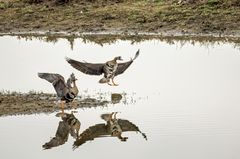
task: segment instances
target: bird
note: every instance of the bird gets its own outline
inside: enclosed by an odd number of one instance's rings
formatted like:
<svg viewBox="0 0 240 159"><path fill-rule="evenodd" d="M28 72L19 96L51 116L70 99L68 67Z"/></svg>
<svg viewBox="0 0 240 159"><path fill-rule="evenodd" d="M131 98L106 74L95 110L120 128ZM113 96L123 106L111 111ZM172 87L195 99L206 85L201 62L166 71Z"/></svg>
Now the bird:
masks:
<svg viewBox="0 0 240 159"><path fill-rule="evenodd" d="M107 123L101 123L91 126L82 132L79 136L75 141L73 145L73 150L74 150L88 141L91 141L97 138L112 137L117 137L120 141L124 142L127 141L128 137L123 137L122 134L124 132L132 131L134 132L138 132L142 135L145 140L147 140L147 137L145 133L141 132L139 128L133 123L129 121L130 120L116 118L116 116L117 112L111 112L113 113L103 114L102 113L101 118ZM111 116L115 115L114 116L114 117Z"/></svg>
<svg viewBox="0 0 240 159"><path fill-rule="evenodd" d="M69 135L69 134L75 139L77 139L81 125L81 123L74 115L72 110L71 114L65 113L58 113L57 112L56 117L61 117L61 119L63 120L59 121L58 127L56 132L55 137L51 138L51 140L43 145L41 146L45 149L50 149L50 148L59 146L64 144L67 142Z"/></svg>
<svg viewBox="0 0 240 159"><path fill-rule="evenodd" d="M100 82L98 83L106 83L111 86L117 86L119 85L114 82L114 77L125 72L125 71L133 62L139 55L139 51L140 53L139 49L136 53L134 58L129 61L121 63L118 63L118 61L122 61L123 60L120 55L116 57L112 60L108 61L105 63L94 63L82 62L74 60L70 58L66 57L66 61L73 67L78 70L86 74L91 75L99 75L104 74L104 77L98 81ZM112 82L112 83L109 82L113 81Z"/></svg>
<svg viewBox="0 0 240 159"><path fill-rule="evenodd" d="M77 95L79 91L76 85L76 79L74 74L72 73L66 83L64 77L59 74L53 73L38 73L38 77L39 77L46 80L52 84L57 94L57 95L61 102L61 106L62 114L64 111L64 103L67 103L72 102ZM73 83L73 87L72 85Z"/></svg>

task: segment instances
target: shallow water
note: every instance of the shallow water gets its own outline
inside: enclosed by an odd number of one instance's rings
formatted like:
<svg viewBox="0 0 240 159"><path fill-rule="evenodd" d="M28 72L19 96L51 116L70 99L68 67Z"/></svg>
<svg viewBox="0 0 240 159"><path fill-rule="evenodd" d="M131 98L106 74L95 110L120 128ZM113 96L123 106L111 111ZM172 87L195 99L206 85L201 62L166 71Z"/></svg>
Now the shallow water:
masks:
<svg viewBox="0 0 240 159"><path fill-rule="evenodd" d="M53 158L62 157L77 158L81 157L88 158L106 157L110 156L116 158L156 158L173 159L177 158L190 159L195 158L238 159L240 147L240 127L239 123L240 103L240 50L227 43L221 43L208 46L197 43L193 45L189 42L182 46L180 41L173 44L156 40L151 40L133 44L129 41L119 41L101 46L91 42L85 43L80 39L75 40L73 50L69 45L68 41L63 39L59 40L55 43L48 43L35 39L27 41L8 36L0 37L0 70L1 74L0 83L0 89L13 91L26 92L33 90L54 93L52 86L48 83L37 77L37 72L56 72L68 77L73 71L78 79L77 84L82 94L87 93L93 95L100 92L125 93L134 97L135 102L127 104L120 103L106 107L85 109L78 109L75 115L81 123L80 133L89 127L96 124L105 123L99 116L104 113L121 112L116 117L128 120L137 125L142 132L146 133L148 140L144 139L140 133L130 132L124 132L122 136L129 136L128 142L122 142L115 137L103 137L87 142L73 151L72 146L75 140L70 135L66 144L47 150L43 150L42 145L50 140L50 137L54 137L60 120L55 114L40 114L24 116L9 116L0 118L0 128L1 132L0 139L1 158ZM108 60L116 56L121 55L125 61L133 57L138 48L140 51L140 55L124 74L116 77L116 82L120 84L117 88L98 84L99 76L91 76L82 74L68 65L64 58L68 57L79 60L84 60L90 62L100 62Z"/></svg>

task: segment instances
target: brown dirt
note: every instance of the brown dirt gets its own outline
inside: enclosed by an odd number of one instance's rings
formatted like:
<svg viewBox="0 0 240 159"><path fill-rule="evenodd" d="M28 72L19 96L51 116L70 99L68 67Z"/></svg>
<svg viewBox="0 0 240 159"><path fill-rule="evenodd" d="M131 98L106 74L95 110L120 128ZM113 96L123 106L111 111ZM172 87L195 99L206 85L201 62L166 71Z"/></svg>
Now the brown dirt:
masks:
<svg viewBox="0 0 240 159"><path fill-rule="evenodd" d="M63 31L68 33L99 32L103 32L134 33L146 32L151 33L165 33L174 34L179 33L187 35L198 34L210 35L215 34L221 36L240 36L240 4L235 0L225 1L227 0L198 0L193 3L175 1L157 0L152 1L142 0L116 0L112 1L100 0L83 0L79 1L71 0L68 4L58 5L51 0L36 4L32 3L26 3L26 0L8 1L0 2L0 33L13 32L27 32L31 31L36 32L40 31L59 32Z"/></svg>
<svg viewBox="0 0 240 159"><path fill-rule="evenodd" d="M18 93L0 93L0 116L14 115L25 114L46 113L52 113L50 112L60 111L60 103L56 104L56 97L54 94L36 93L28 93L24 94ZM73 103L65 105L65 109L82 108L104 107L109 105L110 104L115 104L120 102L122 98L122 96L123 95L114 93L115 94L111 94L111 101L95 98L87 98L81 99L79 96Z"/></svg>

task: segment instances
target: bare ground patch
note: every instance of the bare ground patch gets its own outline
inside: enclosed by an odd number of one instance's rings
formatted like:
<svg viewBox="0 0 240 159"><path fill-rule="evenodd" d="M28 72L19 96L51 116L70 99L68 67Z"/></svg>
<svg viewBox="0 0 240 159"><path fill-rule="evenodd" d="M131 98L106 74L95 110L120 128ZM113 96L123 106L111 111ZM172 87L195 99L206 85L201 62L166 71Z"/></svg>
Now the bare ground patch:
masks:
<svg viewBox="0 0 240 159"><path fill-rule="evenodd" d="M64 31L69 33L80 32L100 32L105 31L107 32L118 31L122 33L137 32L168 33L200 34L239 35L240 31L240 5L238 1L214 0L199 0L192 3L173 1L157 0L153 1L141 0L116 0L112 1L98 0L89 0L77 1L73 0L66 4L58 5L52 1L44 1L40 3L27 3L23 0L16 0L14 1L8 1L0 2L0 32L4 32L43 31L50 31L59 32Z"/></svg>
<svg viewBox="0 0 240 159"><path fill-rule="evenodd" d="M56 111L60 111L60 106L56 101L56 97L54 94L38 93L27 93L23 94L19 93L1 93L0 96L0 116L14 115L25 114L48 113L51 113ZM105 99L101 97L101 99L95 98L86 97L86 98L77 97L77 99L72 103L66 105L64 109L83 108L85 109L88 108L105 107L110 105L108 104L114 104L118 103L122 100L122 96L123 95L114 93L115 94L111 94L111 100L105 100Z"/></svg>

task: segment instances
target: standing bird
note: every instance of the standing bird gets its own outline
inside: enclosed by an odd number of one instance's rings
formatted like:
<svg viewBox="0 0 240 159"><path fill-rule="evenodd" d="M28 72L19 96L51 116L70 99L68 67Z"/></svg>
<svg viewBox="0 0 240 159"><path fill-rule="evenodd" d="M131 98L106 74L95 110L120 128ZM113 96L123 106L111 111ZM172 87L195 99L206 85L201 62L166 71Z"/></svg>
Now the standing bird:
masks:
<svg viewBox="0 0 240 159"><path fill-rule="evenodd" d="M73 72L70 76L67 81L67 83L65 82L64 77L60 76L62 75L51 73L38 73L38 76L43 79L47 80L48 82L52 83L53 86L57 94L57 95L61 102L61 104L62 114L64 111L64 103L67 103L72 102L79 92L75 81L77 80L74 75ZM73 83L73 87L72 85Z"/></svg>
<svg viewBox="0 0 240 159"><path fill-rule="evenodd" d="M104 74L104 77L98 81L100 82L98 83L106 83L112 86L116 86L119 85L114 82L114 77L118 75L123 73L132 63L139 55L139 49L136 53L134 58L127 62L121 63L116 62L119 60L122 60L121 56L118 56L116 57L112 60L105 63L90 63L77 61L69 58L66 58L67 62L73 67L78 70L86 74L93 75L99 75ZM111 85L110 80L112 80L112 84Z"/></svg>

